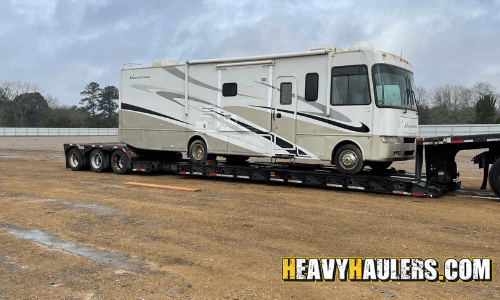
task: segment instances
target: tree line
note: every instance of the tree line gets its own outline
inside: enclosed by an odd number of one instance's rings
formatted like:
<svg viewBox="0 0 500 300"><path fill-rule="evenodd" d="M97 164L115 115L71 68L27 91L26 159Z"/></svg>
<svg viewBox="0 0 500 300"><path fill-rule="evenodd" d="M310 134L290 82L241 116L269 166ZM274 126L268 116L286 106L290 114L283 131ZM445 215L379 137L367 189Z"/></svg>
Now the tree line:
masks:
<svg viewBox="0 0 500 300"><path fill-rule="evenodd" d="M490 84L486 82L477 82L474 86L470 88L463 85L448 85L437 87L430 91L420 87L416 87L415 94L419 110L419 125L425 125L452 124L500 124L500 113L497 107L497 103L498 95L495 88Z"/></svg>
<svg viewBox="0 0 500 300"><path fill-rule="evenodd" d="M70 106L66 105L59 105L58 99L48 94L44 94L38 85L21 81L2 81L0 84L0 127L40 127L63 128L80 128L84 127L93 128L114 128L118 127L118 89L113 86L107 86L101 89L98 83L92 82L86 86L84 90L80 94L82 98L80 101L80 106L74 105Z"/></svg>

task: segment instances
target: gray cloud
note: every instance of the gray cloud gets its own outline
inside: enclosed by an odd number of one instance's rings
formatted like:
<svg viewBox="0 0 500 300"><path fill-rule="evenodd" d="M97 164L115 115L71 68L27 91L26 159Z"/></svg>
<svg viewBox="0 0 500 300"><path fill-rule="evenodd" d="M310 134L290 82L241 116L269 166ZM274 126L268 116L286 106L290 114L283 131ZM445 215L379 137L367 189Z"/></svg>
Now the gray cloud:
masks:
<svg viewBox="0 0 500 300"><path fill-rule="evenodd" d="M259 55L303 51L315 46L332 45L347 49L352 42L363 40L371 42L375 48L399 55L403 50L403 57L412 63L417 84L429 89L446 84L462 84L470 86L479 80L491 82L500 91L500 1L385 1L381 2L363 1L247 1L132 1L62 0L42 1L12 0L4 4L0 13L1 62L0 80L22 80L40 84L45 92L57 97L61 104L74 105L80 101L80 93L91 80L103 85L118 85L119 70L124 63L133 62L149 65L154 60L167 59L182 62L186 60Z"/></svg>

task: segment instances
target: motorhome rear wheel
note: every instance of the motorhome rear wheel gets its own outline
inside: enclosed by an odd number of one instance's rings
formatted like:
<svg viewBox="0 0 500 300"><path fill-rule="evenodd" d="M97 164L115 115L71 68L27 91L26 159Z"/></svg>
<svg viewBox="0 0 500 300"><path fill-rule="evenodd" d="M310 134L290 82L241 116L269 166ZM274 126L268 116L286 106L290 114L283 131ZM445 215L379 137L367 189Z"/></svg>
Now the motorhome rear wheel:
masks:
<svg viewBox="0 0 500 300"><path fill-rule="evenodd" d="M189 147L188 156L193 163L200 164L204 164L208 157L207 146L205 142L201 140L194 140Z"/></svg>

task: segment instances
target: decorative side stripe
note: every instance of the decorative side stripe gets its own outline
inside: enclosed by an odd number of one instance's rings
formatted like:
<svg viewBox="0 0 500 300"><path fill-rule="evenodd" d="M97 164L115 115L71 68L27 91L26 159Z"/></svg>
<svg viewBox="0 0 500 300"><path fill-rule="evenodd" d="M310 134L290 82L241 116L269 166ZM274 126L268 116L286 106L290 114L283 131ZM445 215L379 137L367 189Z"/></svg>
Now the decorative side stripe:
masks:
<svg viewBox="0 0 500 300"><path fill-rule="evenodd" d="M297 115L311 119L313 119L337 127L356 132L364 133L368 133L371 131L370 130L367 125L361 122L361 126L357 127L352 126L340 123L332 120L317 116L308 114L301 112L297 112ZM289 110L279 109L278 110L279 112L283 112L291 114L294 114L294 112ZM252 107L256 107L266 109L271 109L268 107L251 105Z"/></svg>
<svg viewBox="0 0 500 300"><path fill-rule="evenodd" d="M193 125L192 124L182 121L166 115L150 110L130 104L124 103L121 104L121 109L126 110L144 113L161 117L169 119L186 124L191 125Z"/></svg>

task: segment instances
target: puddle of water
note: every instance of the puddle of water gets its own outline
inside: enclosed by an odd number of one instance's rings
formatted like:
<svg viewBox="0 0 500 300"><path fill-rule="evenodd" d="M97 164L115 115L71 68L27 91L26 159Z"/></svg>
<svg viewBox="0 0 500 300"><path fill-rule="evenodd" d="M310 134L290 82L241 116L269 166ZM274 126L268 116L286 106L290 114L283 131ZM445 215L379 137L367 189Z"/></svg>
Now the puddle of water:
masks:
<svg viewBox="0 0 500 300"><path fill-rule="evenodd" d="M55 249L59 249L65 252L80 256L85 257L95 262L107 265L110 265L116 268L132 271L138 269L138 266L132 262L128 261L130 259L130 255L118 252L109 252L97 249L97 248L86 246L79 246L76 242L68 241L60 241L56 236L40 230L29 229L13 225L8 225L8 226L0 229L6 231L17 238L32 241Z"/></svg>

